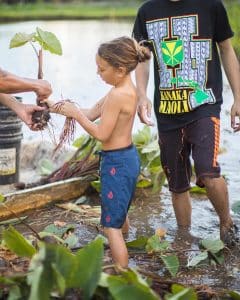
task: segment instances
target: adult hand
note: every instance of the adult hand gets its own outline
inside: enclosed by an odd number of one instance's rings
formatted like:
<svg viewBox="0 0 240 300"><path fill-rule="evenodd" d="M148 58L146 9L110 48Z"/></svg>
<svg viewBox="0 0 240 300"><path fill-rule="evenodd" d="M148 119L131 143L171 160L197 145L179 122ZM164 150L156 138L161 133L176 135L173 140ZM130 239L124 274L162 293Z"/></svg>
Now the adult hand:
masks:
<svg viewBox="0 0 240 300"><path fill-rule="evenodd" d="M36 83L35 92L39 101L41 101L49 97L52 92L52 90L51 86L49 82L45 80L36 80Z"/></svg>
<svg viewBox="0 0 240 300"><path fill-rule="evenodd" d="M232 104L231 113L231 127L233 128L234 132L240 131L240 99L239 101L235 101L233 105Z"/></svg>
<svg viewBox="0 0 240 300"><path fill-rule="evenodd" d="M146 97L139 99L138 110L138 115L139 117L141 122L149 126L153 126L154 124L151 120L151 114L152 104L150 100Z"/></svg>
<svg viewBox="0 0 240 300"><path fill-rule="evenodd" d="M17 112L19 117L30 129L34 131L38 131L39 130L36 125L37 125L32 122L32 114L37 111L41 111L45 109L46 108L35 105L25 104L21 104L19 107Z"/></svg>

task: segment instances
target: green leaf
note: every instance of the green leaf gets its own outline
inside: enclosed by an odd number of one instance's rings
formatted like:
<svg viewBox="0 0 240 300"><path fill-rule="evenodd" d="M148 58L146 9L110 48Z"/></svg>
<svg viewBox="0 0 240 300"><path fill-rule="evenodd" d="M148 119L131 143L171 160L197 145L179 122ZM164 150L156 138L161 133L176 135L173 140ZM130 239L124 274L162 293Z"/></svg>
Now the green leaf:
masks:
<svg viewBox="0 0 240 300"><path fill-rule="evenodd" d="M91 185L97 192L100 192L101 186L100 180L95 180L97 181L93 181L92 180Z"/></svg>
<svg viewBox="0 0 240 300"><path fill-rule="evenodd" d="M9 48L11 49L12 48L19 47L27 43L28 42L33 41L33 39L35 35L35 33L29 34L23 33L19 32L21 33L16 33L12 39L11 39Z"/></svg>
<svg viewBox="0 0 240 300"><path fill-rule="evenodd" d="M218 252L224 248L224 243L220 240L218 239L216 240L205 239L201 241L201 245L208 251L214 254Z"/></svg>
<svg viewBox="0 0 240 300"><path fill-rule="evenodd" d="M169 242L167 241L161 241L159 237L160 236L154 235L148 239L146 247L146 251L149 253L152 252L161 252L167 250L169 247Z"/></svg>
<svg viewBox="0 0 240 300"><path fill-rule="evenodd" d="M0 203L2 203L5 199L5 198L1 193L0 195Z"/></svg>
<svg viewBox="0 0 240 300"><path fill-rule="evenodd" d="M155 140L153 141L143 148L142 153L146 153L157 152L156 156L157 154L158 156L160 152L159 148L159 145L157 140Z"/></svg>
<svg viewBox="0 0 240 300"><path fill-rule="evenodd" d="M191 186L190 193L201 194L207 195L206 194L206 189L205 188L201 188L197 186L193 186L192 188Z"/></svg>
<svg viewBox="0 0 240 300"><path fill-rule="evenodd" d="M134 248L141 249L145 248L146 244L147 244L148 238L144 236L142 236L140 237L135 240L129 241L131 242L126 242L126 246L129 248Z"/></svg>
<svg viewBox="0 0 240 300"><path fill-rule="evenodd" d="M222 252L217 252L219 253L211 253L212 257L213 255L214 261L218 264L223 264L224 262L224 256Z"/></svg>
<svg viewBox="0 0 240 300"><path fill-rule="evenodd" d="M53 275L55 278L56 285L59 292L61 296L63 296L66 288L66 284L65 279L59 271L58 268L54 262L52 265Z"/></svg>
<svg viewBox="0 0 240 300"><path fill-rule="evenodd" d="M31 257L36 253L36 249L16 230L11 226L9 228L3 231L3 239L9 249L18 255L22 257Z"/></svg>
<svg viewBox="0 0 240 300"><path fill-rule="evenodd" d="M207 251L205 251L195 256L188 262L187 267L193 267L200 263L202 261L208 258L208 254Z"/></svg>
<svg viewBox="0 0 240 300"><path fill-rule="evenodd" d="M42 159L40 165L40 172L42 176L45 176L51 174L53 172L54 168L52 161L51 161L48 159Z"/></svg>
<svg viewBox="0 0 240 300"><path fill-rule="evenodd" d="M49 300L50 298L50 294L54 284L53 281L53 277L51 269L47 268L45 268L42 264L38 266L32 271L31 278L31 282L30 280L31 286L30 295L28 300Z"/></svg>
<svg viewBox="0 0 240 300"><path fill-rule="evenodd" d="M72 284L71 287L81 288L83 292L83 299L90 299L93 295L96 288L101 275L102 262L103 256L103 244L102 239L96 239L82 249L76 253L76 258L77 260L75 273L71 280Z"/></svg>
<svg viewBox="0 0 240 300"><path fill-rule="evenodd" d="M65 245L66 243L67 245L70 249L74 247L78 242L78 237L74 234L70 234L64 241Z"/></svg>
<svg viewBox="0 0 240 300"><path fill-rule="evenodd" d="M30 300L42 300L49 299L51 292L57 288L57 291L62 294L65 287L71 287L72 282L70 278L75 275L77 263L76 258L67 248L60 245L39 243L40 249L38 253L34 255L29 267L28 280L29 285L31 285L31 291Z"/></svg>
<svg viewBox="0 0 240 300"><path fill-rule="evenodd" d="M144 126L142 130L138 130L138 132L137 133L133 135L133 140L134 144L138 145L142 145L147 144L150 142L151 138L151 131L149 127L150 126Z"/></svg>
<svg viewBox="0 0 240 300"><path fill-rule="evenodd" d="M236 201L238 202L233 203L232 207L231 207L234 213L239 214L240 214L240 201Z"/></svg>
<svg viewBox="0 0 240 300"><path fill-rule="evenodd" d="M109 290L115 300L121 300L126 299L137 300L141 299L142 300L154 300L161 299L155 293L149 286L145 280L135 271L130 269L123 271L121 276L109 276L108 278Z"/></svg>
<svg viewBox="0 0 240 300"><path fill-rule="evenodd" d="M26 220L24 219L28 218L28 216L24 216L22 217L10 219L3 221L0 222L0 225L6 225L13 224L11 225L21 223L21 221Z"/></svg>
<svg viewBox="0 0 240 300"><path fill-rule="evenodd" d="M180 266L178 258L176 255L162 255L160 256L164 263L167 269L170 273L172 276L176 276L177 273L179 269L179 264Z"/></svg>
<svg viewBox="0 0 240 300"><path fill-rule="evenodd" d="M8 298L6 299L11 300L18 300L25 299L22 296L21 290L20 287L19 287L15 285L16 286L11 286L9 289Z"/></svg>
<svg viewBox="0 0 240 300"><path fill-rule="evenodd" d="M136 187L139 188L147 188L152 186L152 183L150 179L146 178L146 179L139 180L137 183Z"/></svg>
<svg viewBox="0 0 240 300"><path fill-rule="evenodd" d="M111 275L108 274L104 272L102 272L99 280L98 286L106 288L110 287L109 286L108 279Z"/></svg>
<svg viewBox="0 0 240 300"><path fill-rule="evenodd" d="M174 284L171 286L172 294L174 294L166 299L169 300L196 300L198 299L197 295L192 288L186 288L178 284Z"/></svg>
<svg viewBox="0 0 240 300"><path fill-rule="evenodd" d="M67 224L64 226L56 226L55 224L51 224L47 226L43 229L43 232L48 232L58 236L58 237L62 238L64 234L70 230L74 230L75 229L75 225L73 224Z"/></svg>
<svg viewBox="0 0 240 300"><path fill-rule="evenodd" d="M45 50L47 50L54 54L61 55L62 55L62 48L60 42L55 35L56 34L46 31L44 31L38 27L37 26L36 32L37 30L37 36L35 37L36 39L43 48Z"/></svg>
<svg viewBox="0 0 240 300"><path fill-rule="evenodd" d="M230 291L229 294L231 297L231 299L236 300L240 300L240 293L236 291Z"/></svg>

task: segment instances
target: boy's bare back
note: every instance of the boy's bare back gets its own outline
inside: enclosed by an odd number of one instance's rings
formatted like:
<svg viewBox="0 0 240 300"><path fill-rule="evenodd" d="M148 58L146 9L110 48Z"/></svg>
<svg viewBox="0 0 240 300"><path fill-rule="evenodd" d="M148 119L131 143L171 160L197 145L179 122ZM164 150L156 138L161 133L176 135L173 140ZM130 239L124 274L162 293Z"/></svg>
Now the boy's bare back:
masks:
<svg viewBox="0 0 240 300"><path fill-rule="evenodd" d="M106 134L106 140L102 141L102 146L103 150L119 149L127 146L132 143L132 129L136 112L137 106L137 96L135 87L131 84L127 84L120 87L116 87L112 88L105 98L100 118L100 125Z"/></svg>

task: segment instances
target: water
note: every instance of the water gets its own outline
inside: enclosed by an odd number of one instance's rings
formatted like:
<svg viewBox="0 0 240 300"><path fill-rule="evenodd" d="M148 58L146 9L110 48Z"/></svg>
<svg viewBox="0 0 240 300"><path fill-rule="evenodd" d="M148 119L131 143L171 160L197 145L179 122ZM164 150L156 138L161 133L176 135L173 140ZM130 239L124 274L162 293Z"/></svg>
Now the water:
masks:
<svg viewBox="0 0 240 300"><path fill-rule="evenodd" d="M110 40L118 36L126 35L131 36L132 24L127 22L101 21L94 21L50 21L28 22L15 23L0 25L0 34L1 56L0 64L2 68L24 77L37 78L37 59L32 47L28 44L18 48L9 49L9 42L16 32L21 32L30 33L35 31L36 27L55 33L61 42L63 51L63 55L59 56L44 52L44 60L43 65L44 79L48 80L52 85L53 93L51 97L55 100L70 98L74 100L82 107L90 107L98 100L102 98L111 87L104 83L96 73L95 55L99 44L105 41ZM42 133L44 138L50 140L47 132L40 133L32 132L24 126L24 138L29 139L42 138ZM34 103L36 102L34 93L22 93L24 103ZM59 132L59 128L62 128L64 118L58 116L54 118L55 130L56 136ZM78 125L78 134L83 132Z"/></svg>
<svg viewBox="0 0 240 300"><path fill-rule="evenodd" d="M30 45L19 48L9 50L9 43L14 34L19 31L30 33L34 31L37 26L44 30L54 32L62 43L63 55L59 56L53 55L46 52L44 56L44 78L51 82L53 90L52 98L58 100L62 98L71 98L83 107L90 107L111 88L103 83L96 73L95 56L98 45L102 42L123 35L131 35L132 24L127 22L99 21L42 21L40 22L25 22L0 25L0 44L1 50L0 67L21 76L36 78L37 74L37 60ZM233 98L225 77L224 80L224 100L221 123L222 127L221 134L221 147L227 150L218 157L223 172L228 182L230 204L240 200L239 192L240 180L239 176L240 164L239 150L240 144L240 134L232 132L230 128L230 117L229 112ZM158 227L168 227L168 234L174 238L176 230L176 223L168 191L164 189L160 196L154 197L138 206L130 215L132 225L130 235L131 239L141 235L151 236ZM200 238L215 238L219 237L218 219L208 200L199 201L198 197L193 201L192 234ZM50 139L48 132L39 133L32 132L25 125L23 129L25 141L33 139ZM64 121L63 117L58 116L53 120L56 136ZM31 93L22 93L24 103L35 103L35 95ZM229 282L228 287L239 288L239 274ZM151 71L149 86L149 96L152 97L153 92L153 76ZM134 132L142 127L137 117L134 126ZM210 283L217 275L211 276L207 275L203 282ZM239 226L239 219L238 215L232 215L235 221ZM83 133L79 125L77 134ZM219 284L225 282L223 277ZM239 261L237 267L239 271Z"/></svg>

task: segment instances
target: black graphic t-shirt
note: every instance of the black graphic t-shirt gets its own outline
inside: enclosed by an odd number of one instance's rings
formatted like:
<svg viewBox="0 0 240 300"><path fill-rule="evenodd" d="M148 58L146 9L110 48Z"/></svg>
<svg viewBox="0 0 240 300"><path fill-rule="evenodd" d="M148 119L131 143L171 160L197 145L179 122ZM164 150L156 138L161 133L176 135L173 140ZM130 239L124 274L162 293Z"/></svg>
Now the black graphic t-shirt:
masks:
<svg viewBox="0 0 240 300"><path fill-rule="evenodd" d="M154 79L155 83L154 102L154 109L158 123L158 127L159 131L166 131L181 127L191 122L201 118L211 116L219 118L222 101L222 79L221 66L217 47L217 43L225 40L233 36L233 35L224 6L220 0L181 0L177 1L163 0L151 0L144 3L139 10L134 24L133 35L137 41L146 40L150 48L154 55Z"/></svg>

